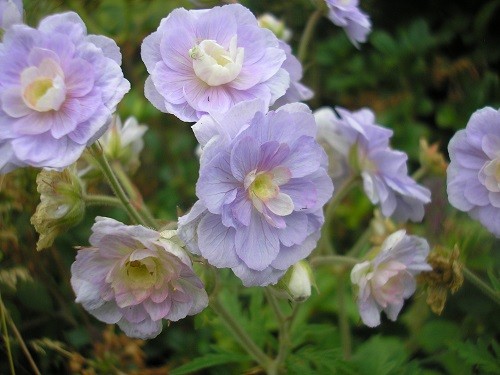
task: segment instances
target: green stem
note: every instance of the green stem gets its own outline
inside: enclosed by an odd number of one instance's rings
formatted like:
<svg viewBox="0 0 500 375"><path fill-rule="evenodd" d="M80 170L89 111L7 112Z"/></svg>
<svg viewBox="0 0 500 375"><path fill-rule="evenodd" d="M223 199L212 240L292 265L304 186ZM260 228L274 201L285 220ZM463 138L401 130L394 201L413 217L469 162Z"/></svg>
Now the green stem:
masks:
<svg viewBox="0 0 500 375"><path fill-rule="evenodd" d="M428 173L428 169L425 167L423 166L418 169L418 170L413 173L412 177L415 181L419 181L420 180Z"/></svg>
<svg viewBox="0 0 500 375"><path fill-rule="evenodd" d="M0 293L0 300L1 316L2 330L4 334L4 339L7 352L7 356L8 358L10 371L11 375L15 375L15 370L13 360L8 332L6 321L6 313L2 298Z"/></svg>
<svg viewBox="0 0 500 375"><path fill-rule="evenodd" d="M317 267L323 265L347 265L351 266L355 265L361 261L356 258L347 256L337 255L331 255L329 256L321 256L313 257L310 261L312 267Z"/></svg>
<svg viewBox="0 0 500 375"><path fill-rule="evenodd" d="M104 206L110 206L123 208L123 206L121 202L118 198L110 196L104 195L86 195L82 198L85 202L85 204L91 206L91 205Z"/></svg>
<svg viewBox="0 0 500 375"><path fill-rule="evenodd" d="M307 55L307 51L310 46L311 41L313 37L316 26L318 22L324 14L324 8L320 7L314 11L309 18L301 38L299 46L298 55L299 60L304 63Z"/></svg>
<svg viewBox="0 0 500 375"><path fill-rule="evenodd" d="M212 300L211 307L214 311L221 319L225 323L228 328L234 335L243 348L265 369L266 369L270 366L271 360L255 343L249 335L243 329L240 325L218 300L217 298Z"/></svg>
<svg viewBox="0 0 500 375"><path fill-rule="evenodd" d="M339 282L337 293L339 313L338 320L341 338L341 344L342 348L343 356L345 360L349 360L351 356L352 348L352 340L350 328L349 321L347 314L346 303L346 290L345 273L338 278Z"/></svg>
<svg viewBox="0 0 500 375"><path fill-rule="evenodd" d="M148 225L153 228L158 229L155 218L153 217L148 208L147 205L144 204L143 199L139 191L125 172L119 162L115 162L117 163L113 163L113 169L118 179L129 196L134 206L139 212Z"/></svg>
<svg viewBox="0 0 500 375"><path fill-rule="evenodd" d="M279 373L282 366L285 360L291 345L290 330L297 312L299 304L294 303L293 308L291 315L285 318L281 314L280 318L277 313L277 317L279 322L279 344L278 353L274 361L270 365L267 370L267 375L276 375ZM276 298L270 293L271 300L275 301L272 304L276 305L278 308ZM278 311L281 313L281 310Z"/></svg>
<svg viewBox="0 0 500 375"><path fill-rule="evenodd" d="M38 368L25 343L21 335L12 319L9 315L2 300L0 302L0 307L2 310L2 314L4 314L7 321L10 326L13 333L17 340L20 347L32 369L35 375L42 375Z"/></svg>
<svg viewBox="0 0 500 375"><path fill-rule="evenodd" d="M147 225L141 216L134 208L131 204L129 199L125 193L110 165L102 150L98 144L94 143L90 149L91 153L101 169L102 172L106 177L111 188L116 196L121 202L124 208L135 223L140 224L147 226Z"/></svg>
<svg viewBox="0 0 500 375"><path fill-rule="evenodd" d="M488 297L497 304L500 305L500 293L494 290L486 283L467 268L464 265L463 269L463 273L466 279L470 282L480 290Z"/></svg>
<svg viewBox="0 0 500 375"><path fill-rule="evenodd" d="M275 314L279 324L281 325L285 320L286 319L282 312L280 308L277 300L275 296L274 296L269 288L264 288L264 292L267 299Z"/></svg>
<svg viewBox="0 0 500 375"><path fill-rule="evenodd" d="M357 177L352 176L346 180L335 193L335 194L328 204L326 210L325 217L325 221L322 230L321 240L319 248L325 253L329 254L335 252L331 242L332 236L331 231L332 223L334 215L336 209L340 203L358 181Z"/></svg>

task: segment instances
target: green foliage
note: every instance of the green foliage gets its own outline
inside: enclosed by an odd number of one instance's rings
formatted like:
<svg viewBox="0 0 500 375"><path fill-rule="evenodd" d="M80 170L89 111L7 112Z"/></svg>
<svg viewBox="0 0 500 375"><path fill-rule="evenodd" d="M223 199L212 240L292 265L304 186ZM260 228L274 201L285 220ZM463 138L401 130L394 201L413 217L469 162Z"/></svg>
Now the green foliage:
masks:
<svg viewBox="0 0 500 375"><path fill-rule="evenodd" d="M500 373L500 346L496 340L492 340L489 345L479 339L476 345L469 341L465 342L456 342L452 347L464 361L468 364L475 367L483 373L494 374Z"/></svg>
<svg viewBox="0 0 500 375"><path fill-rule="evenodd" d="M169 373L172 375L179 375L190 374L196 371L220 365L224 365L229 363L240 362L245 362L249 360L248 355L237 354L233 353L220 353L216 354L209 354L199 357L188 363L179 367Z"/></svg>

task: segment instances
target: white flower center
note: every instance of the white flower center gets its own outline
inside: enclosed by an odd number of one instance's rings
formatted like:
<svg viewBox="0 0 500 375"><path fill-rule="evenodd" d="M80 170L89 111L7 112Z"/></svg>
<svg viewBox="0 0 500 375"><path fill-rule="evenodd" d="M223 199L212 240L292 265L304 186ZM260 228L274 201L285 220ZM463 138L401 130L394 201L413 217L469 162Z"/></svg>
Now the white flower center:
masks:
<svg viewBox="0 0 500 375"><path fill-rule="evenodd" d="M248 192L248 195L256 209L262 213L265 207L278 216L285 216L291 214L294 208L293 202L290 196L281 192L279 187L290 180L291 174L287 167L277 167L272 170L267 172L258 172L255 170L249 173L245 178L244 185Z"/></svg>
<svg viewBox="0 0 500 375"><path fill-rule="evenodd" d="M52 59L47 58L42 61L39 67L32 66L22 70L21 77L22 97L25 104L30 108L39 112L46 112L52 110L58 110L66 99L66 89L64 79L64 74L58 63Z"/></svg>
<svg viewBox="0 0 500 375"><path fill-rule="evenodd" d="M497 157L496 159L486 162L483 166L479 173L479 177L484 186L491 192L500 192L500 157Z"/></svg>
<svg viewBox="0 0 500 375"><path fill-rule="evenodd" d="M219 86L233 81L239 74L242 68L244 56L244 48L237 46L237 36L232 36L228 51L214 40L205 40L188 51L193 61L193 67L196 75L210 86Z"/></svg>

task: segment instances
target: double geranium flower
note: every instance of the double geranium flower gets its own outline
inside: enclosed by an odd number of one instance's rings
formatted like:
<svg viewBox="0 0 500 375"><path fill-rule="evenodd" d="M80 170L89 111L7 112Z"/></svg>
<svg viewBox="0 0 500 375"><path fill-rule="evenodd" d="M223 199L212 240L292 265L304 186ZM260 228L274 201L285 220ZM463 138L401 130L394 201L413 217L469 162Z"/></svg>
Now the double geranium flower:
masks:
<svg viewBox="0 0 500 375"><path fill-rule="evenodd" d="M231 268L246 286L276 283L290 266L309 255L318 240L323 219L322 207L331 197L333 185L326 171L327 157L323 150L315 140L316 126L313 116L307 106L299 104L286 105L275 111L264 114L260 101L239 104L223 116L205 116L193 127L198 140L203 147L200 174L196 189L199 200L188 214L179 219L179 235L193 253L200 254L216 267Z"/></svg>
<svg viewBox="0 0 500 375"><path fill-rule="evenodd" d="M288 45L281 43L270 30L260 27L254 15L246 8L237 4L232 4L207 10L196 10L176 9L167 18L163 19L157 31L145 39L142 48L142 57L150 74L145 86L145 94L155 107L164 112L173 114L183 121L192 122L199 120L203 114L218 112L226 112L236 104L258 98L264 101L267 108L286 93L292 83L289 97L292 101L309 99L312 94L309 90L298 84L302 74L300 63L292 58Z"/></svg>
<svg viewBox="0 0 500 375"><path fill-rule="evenodd" d="M14 25L7 29L0 47L0 173L4 173L18 166L28 165L61 169L75 162L86 147L95 141L102 133L116 106L130 87L121 70L121 55L115 41L103 36L87 35L85 25L77 14L72 12L46 17L36 29L23 25Z"/></svg>

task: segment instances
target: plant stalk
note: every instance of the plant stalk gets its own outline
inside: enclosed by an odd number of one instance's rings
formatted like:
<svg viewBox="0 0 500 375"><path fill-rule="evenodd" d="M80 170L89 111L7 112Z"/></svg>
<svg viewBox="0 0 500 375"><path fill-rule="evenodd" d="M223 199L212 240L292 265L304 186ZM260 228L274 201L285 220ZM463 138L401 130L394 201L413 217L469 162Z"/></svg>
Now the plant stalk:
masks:
<svg viewBox="0 0 500 375"><path fill-rule="evenodd" d="M500 293L494 290L486 283L466 267L464 266L462 270L465 278L475 286L488 297L498 305L500 305Z"/></svg>

